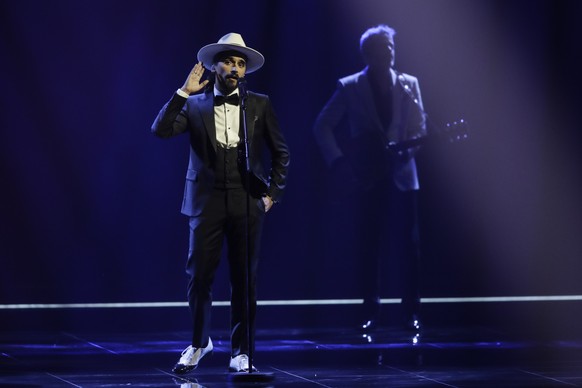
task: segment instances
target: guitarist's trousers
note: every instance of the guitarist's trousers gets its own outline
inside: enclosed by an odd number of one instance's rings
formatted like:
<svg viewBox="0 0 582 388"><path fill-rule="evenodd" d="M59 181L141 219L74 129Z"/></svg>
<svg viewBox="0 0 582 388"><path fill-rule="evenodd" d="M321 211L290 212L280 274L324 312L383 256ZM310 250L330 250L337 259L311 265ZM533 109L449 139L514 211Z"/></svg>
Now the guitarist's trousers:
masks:
<svg viewBox="0 0 582 388"><path fill-rule="evenodd" d="M378 182L374 186L359 193L360 198L356 199L359 210L354 221L354 232L363 268L363 292L365 313L372 318L379 313L379 297L401 297L403 310L406 320L413 314L418 314L420 307L419 284L420 260L417 191L400 191L389 177Z"/></svg>

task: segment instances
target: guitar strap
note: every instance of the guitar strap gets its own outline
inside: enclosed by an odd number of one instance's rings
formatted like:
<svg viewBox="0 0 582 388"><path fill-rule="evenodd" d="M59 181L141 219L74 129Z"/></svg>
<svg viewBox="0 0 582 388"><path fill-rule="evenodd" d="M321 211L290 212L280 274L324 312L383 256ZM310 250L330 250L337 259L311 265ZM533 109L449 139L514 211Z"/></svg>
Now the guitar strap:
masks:
<svg viewBox="0 0 582 388"><path fill-rule="evenodd" d="M427 113L421 105L419 100L414 96L412 89L412 84L405 78L403 74L395 70L394 70L397 76L396 78L409 98L419 109L427 122L430 120Z"/></svg>
<svg viewBox="0 0 582 388"><path fill-rule="evenodd" d="M441 132L440 128L433 122L431 118L425 110L420 104L420 101L414 96L411 83L406 79L403 74L393 69L396 74L398 81L407 95L410 99L419 109L424 118L427 125L427 129L432 128L437 132Z"/></svg>

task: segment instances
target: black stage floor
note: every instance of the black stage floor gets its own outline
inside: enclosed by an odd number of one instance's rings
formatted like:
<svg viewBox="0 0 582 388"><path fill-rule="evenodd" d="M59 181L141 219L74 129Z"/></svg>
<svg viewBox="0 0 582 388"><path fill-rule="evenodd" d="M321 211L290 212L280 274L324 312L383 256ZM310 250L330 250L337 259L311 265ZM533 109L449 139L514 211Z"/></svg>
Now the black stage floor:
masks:
<svg viewBox="0 0 582 388"><path fill-rule="evenodd" d="M297 328L259 329L254 363L260 371L274 373L272 382L252 385L230 382L227 370L229 358L229 339L227 330L213 330L214 354L202 360L198 369L185 376L174 376L170 371L189 339L188 331L135 331L127 330L116 332L95 329L87 330L13 330L0 332L0 387L226 387L230 386L303 387L562 387L582 386L582 337L577 330L536 330L531 316L527 316L529 330L523 330L520 324L504 325L499 322L488 324L427 325L415 340L411 333L391 324L367 333L360 332L351 325L344 327L322 326ZM576 323L567 327L578 327Z"/></svg>
<svg viewBox="0 0 582 388"><path fill-rule="evenodd" d="M274 381L259 386L337 387L375 386L380 387L511 387L582 386L582 341L550 341L516 340L505 333L483 327L425 329L415 345L409 333L395 328L387 328L365 334L352 329L295 329L258 331L255 364L261 372L273 372ZM214 339L215 353L202 361L198 369L185 376L173 375L170 370L190 336L185 332L163 333L132 333L105 334L65 332L2 333L0 387L174 387L205 387L244 386L229 381L227 370L229 342L227 332L217 334Z"/></svg>

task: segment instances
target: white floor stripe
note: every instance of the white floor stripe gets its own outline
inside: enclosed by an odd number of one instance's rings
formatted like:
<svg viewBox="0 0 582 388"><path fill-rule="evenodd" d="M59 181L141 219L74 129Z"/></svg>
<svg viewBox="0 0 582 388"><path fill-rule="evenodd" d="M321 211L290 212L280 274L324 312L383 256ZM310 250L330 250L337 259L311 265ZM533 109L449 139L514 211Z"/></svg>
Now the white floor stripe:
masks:
<svg viewBox="0 0 582 388"><path fill-rule="evenodd" d="M64 309L109 308L153 308L186 307L188 306L187 302L138 302L134 303L74 303L52 304L0 304L0 310L35 309ZM506 296L484 297L456 297L422 298L421 303L481 303L504 302L533 302L556 301L582 301L582 295L552 295L548 296ZM360 304L364 301L361 299L304 299L300 300L261 300L256 303L261 306L303 306L326 305L349 305ZM395 304L400 303L401 299L397 298L385 298L380 300L382 304ZM214 301L212 306L225 307L230 305L230 301Z"/></svg>

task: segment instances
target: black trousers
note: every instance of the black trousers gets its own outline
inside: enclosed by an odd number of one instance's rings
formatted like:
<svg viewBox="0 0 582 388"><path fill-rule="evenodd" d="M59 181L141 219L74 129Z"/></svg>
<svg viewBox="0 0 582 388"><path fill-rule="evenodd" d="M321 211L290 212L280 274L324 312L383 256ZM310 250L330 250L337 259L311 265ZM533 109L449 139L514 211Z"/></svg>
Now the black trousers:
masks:
<svg viewBox="0 0 582 388"><path fill-rule="evenodd" d="M215 189L202 213L198 216L190 218L190 238L188 259L186 269L190 277L188 288L188 299L193 321L192 347L207 347L210 329L212 297L212 286L219 263L224 242L226 243L230 274L231 296L231 356L249 353L249 347L246 322L244 315L247 300L246 283L246 249L247 243L246 236L247 192L242 188ZM249 311L249 321L251 330L255 330L254 326L256 306L256 278L260 241L264 219L264 207L261 199L251 197L249 209L250 256L251 264L251 293L252 301Z"/></svg>
<svg viewBox="0 0 582 388"><path fill-rule="evenodd" d="M419 235L417 201L417 191L400 191L394 184L392 179L385 179L376 183L373 187L358 194L357 205L358 210L354 225L354 232L364 273L364 314L373 317L379 313L379 301L384 275L383 267L390 267L399 269L398 277L401 279L399 292L402 299L403 312L407 318L419 312L420 307L419 284L420 251L419 246Z"/></svg>

